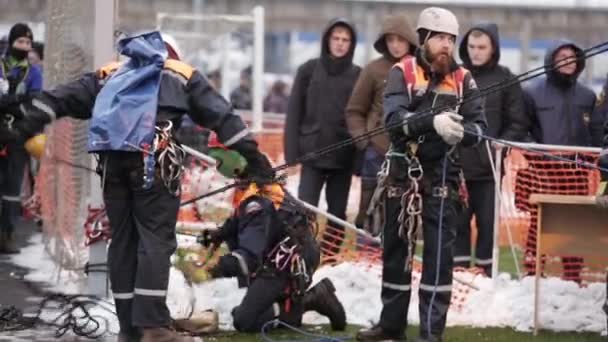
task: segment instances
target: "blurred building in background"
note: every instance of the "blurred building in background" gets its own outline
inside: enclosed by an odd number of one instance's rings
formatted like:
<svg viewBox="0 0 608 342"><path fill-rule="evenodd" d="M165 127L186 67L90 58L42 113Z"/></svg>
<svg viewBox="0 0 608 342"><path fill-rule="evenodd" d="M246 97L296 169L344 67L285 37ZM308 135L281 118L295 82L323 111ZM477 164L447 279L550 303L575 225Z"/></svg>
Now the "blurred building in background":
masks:
<svg viewBox="0 0 608 342"><path fill-rule="evenodd" d="M319 0L118 0L118 29L124 32L132 32L144 29L152 29L158 26L158 13L199 15L249 15L256 4L265 8L265 83L268 89L277 78L289 82L297 66L306 60L318 55L320 32L328 20L337 16L347 17L356 24L360 38L354 61L361 65L377 56L371 45L379 29L382 16L393 12L405 12L413 23L422 9L432 4L446 7L454 11L458 17L463 31L473 23L484 20L496 22L501 30L501 63L509 66L515 74L543 64L544 50L552 39L567 38L577 41L581 46L587 47L606 39L608 28L608 0L512 0L508 1L488 0ZM238 72L251 64L253 32L251 25L240 24L236 21L223 21L204 22L192 21L183 31L190 32L192 38L184 46L187 60L209 74L220 68L222 61L229 58L231 81L238 83ZM16 21L22 20L31 23L37 37L43 37L46 0L0 0L0 36ZM582 79L597 89L608 72L608 53L590 59ZM224 47L230 52L227 56Z"/></svg>

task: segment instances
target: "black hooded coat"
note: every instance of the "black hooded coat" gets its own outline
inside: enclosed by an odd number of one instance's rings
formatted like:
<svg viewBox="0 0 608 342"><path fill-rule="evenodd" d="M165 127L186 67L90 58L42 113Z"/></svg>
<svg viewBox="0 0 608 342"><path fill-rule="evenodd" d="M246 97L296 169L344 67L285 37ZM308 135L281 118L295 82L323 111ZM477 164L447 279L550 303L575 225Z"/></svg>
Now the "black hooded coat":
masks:
<svg viewBox="0 0 608 342"><path fill-rule="evenodd" d="M508 68L499 64L500 56L500 44L497 24L486 22L472 27L464 36L459 48L459 54L465 68L470 70L478 86L482 90L498 83L504 82L514 76ZM484 111L487 123L487 136L514 141L522 141L529 131L529 119L525 114L522 90L519 83L499 91L493 92L484 97ZM461 160L466 180L489 180L493 179L492 169L486 144L482 143L475 146L461 149ZM473 30L482 31L490 37L494 50L491 60L483 66L474 66L471 61L467 47L469 35Z"/></svg>
<svg viewBox="0 0 608 342"><path fill-rule="evenodd" d="M290 163L302 156L351 137L347 128L345 116L345 109L361 69L352 62L356 43L356 32L354 26L344 19L334 19L329 23L322 36L321 57L307 61L299 67L294 81L289 101L285 128L284 141L285 160ZM337 169L352 168L353 162L354 144L305 163L317 168L328 169ZM339 58L332 57L329 50L329 39L332 31L335 26L342 26L348 28L351 32L351 43L349 52L343 57Z"/></svg>

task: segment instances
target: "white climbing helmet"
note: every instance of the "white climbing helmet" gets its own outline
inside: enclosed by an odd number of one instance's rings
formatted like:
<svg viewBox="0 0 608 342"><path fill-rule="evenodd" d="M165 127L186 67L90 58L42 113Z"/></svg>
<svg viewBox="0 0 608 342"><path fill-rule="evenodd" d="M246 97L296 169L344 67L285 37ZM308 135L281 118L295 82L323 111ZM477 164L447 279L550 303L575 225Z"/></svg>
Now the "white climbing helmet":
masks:
<svg viewBox="0 0 608 342"><path fill-rule="evenodd" d="M425 29L432 32L438 32L450 34L458 37L459 29L459 25L456 16L450 11L446 9L438 7L428 7L421 12L418 19L416 30Z"/></svg>

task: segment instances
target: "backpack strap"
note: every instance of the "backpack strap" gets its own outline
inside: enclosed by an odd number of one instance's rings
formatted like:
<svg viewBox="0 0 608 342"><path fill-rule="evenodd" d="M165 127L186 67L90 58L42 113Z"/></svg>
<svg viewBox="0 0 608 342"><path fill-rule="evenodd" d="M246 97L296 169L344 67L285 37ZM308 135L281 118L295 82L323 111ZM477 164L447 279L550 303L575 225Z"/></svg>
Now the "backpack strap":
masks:
<svg viewBox="0 0 608 342"><path fill-rule="evenodd" d="M402 58L396 65L398 67L402 70L404 76L404 80L406 85L409 98L412 99L412 90L416 82L416 75L415 71L416 67L416 59L412 56L409 55Z"/></svg>

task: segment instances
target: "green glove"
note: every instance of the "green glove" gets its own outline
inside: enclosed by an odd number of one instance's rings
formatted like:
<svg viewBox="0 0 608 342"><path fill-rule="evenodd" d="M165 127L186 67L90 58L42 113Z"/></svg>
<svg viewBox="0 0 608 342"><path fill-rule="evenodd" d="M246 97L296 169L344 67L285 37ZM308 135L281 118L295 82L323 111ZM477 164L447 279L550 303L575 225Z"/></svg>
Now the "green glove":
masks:
<svg viewBox="0 0 608 342"><path fill-rule="evenodd" d="M214 147L209 150L208 154L212 157L217 160L218 164L216 167L218 171L224 176L228 178L233 178L241 174L245 169L247 165L246 159L240 154L237 151L224 149L219 147Z"/></svg>

